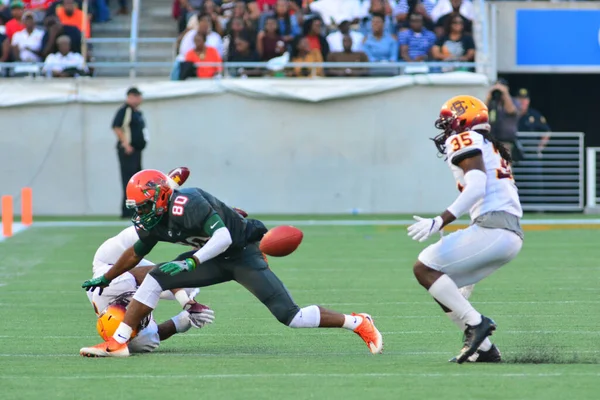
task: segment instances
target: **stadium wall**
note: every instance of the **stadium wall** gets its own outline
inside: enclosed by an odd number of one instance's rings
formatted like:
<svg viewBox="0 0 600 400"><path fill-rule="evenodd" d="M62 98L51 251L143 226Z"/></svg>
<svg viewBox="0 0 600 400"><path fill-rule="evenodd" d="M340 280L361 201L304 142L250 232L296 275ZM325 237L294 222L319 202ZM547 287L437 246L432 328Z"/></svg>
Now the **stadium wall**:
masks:
<svg viewBox="0 0 600 400"><path fill-rule="evenodd" d="M243 207L254 213L346 213L355 210L365 213L439 213L456 195L451 174L429 139L436 134L433 124L442 102L457 94L484 96L487 87L485 77L458 75L461 79L436 85L410 77L410 83L398 85L398 78L371 79L370 90L364 90L366 83L342 80L253 81L239 82L243 87L215 88L214 82L194 82L182 87L180 82L159 83L137 82L146 99L142 107L150 133L150 142L143 155L143 167L168 170L177 166L187 166L193 171L187 185L201 186L230 204ZM21 187L31 186L34 193L34 213L38 215L114 215L118 213L121 193L115 137L110 128L113 116L128 85L128 81L96 83L77 82L77 88L47 87L47 97L39 82L20 82L12 89L6 84L0 97L21 105L0 108L0 118L8 129L0 137L2 193L17 196L15 206L19 209L18 193ZM17 102L15 96L37 92L40 96ZM84 94L91 86L94 92L92 98ZM51 92L61 99L52 99Z"/></svg>

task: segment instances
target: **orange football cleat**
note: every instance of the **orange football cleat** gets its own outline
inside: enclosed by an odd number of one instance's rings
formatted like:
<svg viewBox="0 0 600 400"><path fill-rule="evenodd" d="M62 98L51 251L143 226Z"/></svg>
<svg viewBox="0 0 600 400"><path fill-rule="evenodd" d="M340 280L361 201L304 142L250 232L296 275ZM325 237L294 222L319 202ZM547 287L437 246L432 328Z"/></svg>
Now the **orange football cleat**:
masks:
<svg viewBox="0 0 600 400"><path fill-rule="evenodd" d="M130 354L128 348L127 343L122 344L116 341L114 338L110 337L107 341L96 345L92 347L85 347L80 350L80 355L87 357L128 357Z"/></svg>
<svg viewBox="0 0 600 400"><path fill-rule="evenodd" d="M383 349L383 342L382 335L375 326L372 318L369 314L363 313L352 313L352 316L359 316L363 318L363 322L353 331L360 336L367 345L372 354L378 354L382 353Z"/></svg>

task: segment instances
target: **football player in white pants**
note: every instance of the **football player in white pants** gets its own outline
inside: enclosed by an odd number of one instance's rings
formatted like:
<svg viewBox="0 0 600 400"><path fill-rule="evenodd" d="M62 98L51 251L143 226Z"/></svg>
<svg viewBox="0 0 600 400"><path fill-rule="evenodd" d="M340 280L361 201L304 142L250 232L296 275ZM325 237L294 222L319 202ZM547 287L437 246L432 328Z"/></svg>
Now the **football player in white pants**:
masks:
<svg viewBox="0 0 600 400"><path fill-rule="evenodd" d="M103 291L87 292L87 296L99 318L98 329L101 336L106 335L111 336L125 314L120 312L119 307L128 305L131 297L148 273L155 265L148 260L142 259L140 263L133 269L114 280ZM189 313L185 310L169 320L157 325L152 316L142 324L142 329L128 345L131 352L149 352L157 348L161 340L165 340L174 334L186 332L192 326L199 328L214 321L214 314L212 310L208 309L194 314L191 321ZM136 228L132 226L125 229L115 236L108 239L99 247L94 256L93 263L93 277L101 276L109 270L127 248L131 247L138 239ZM199 291L198 289L181 289L177 291L164 291L161 295L161 299L177 300L185 308L195 303L194 298ZM189 175L187 168L181 167L169 172L170 184L173 188L177 188L184 183Z"/></svg>
<svg viewBox="0 0 600 400"><path fill-rule="evenodd" d="M454 360L460 364L466 361L487 362L499 362L501 358L499 351L488 338L496 328L495 322L476 311L467 299L473 287L463 289L464 295L459 289L477 283L514 258L520 252L523 241L523 233L520 223L522 210L513 177L510 169L511 157L507 150L490 135L487 106L480 100L471 96L457 96L447 101L443 106L435 126L444 131L433 139L440 153L444 155L457 183L460 195L441 215L434 218L415 217L416 222L408 228L408 235L414 239L423 242L465 213L470 212L471 223L469 227L444 236L439 241L423 250L414 266L414 274L421 285L426 288L451 319L465 334L464 346Z"/></svg>
<svg viewBox="0 0 600 400"><path fill-rule="evenodd" d="M86 292L96 314L101 320L98 327L101 336L107 335L111 337L118 324L116 320L123 319L124 313L120 313L118 309L109 309L110 305L125 306L129 303L129 299L135 292L147 274L155 265L144 258L135 268L116 279L106 288L102 291ZM165 340L174 334L186 332L191 326L200 327L212 322L215 317L211 309L199 314L194 314L194 324L191 323L188 312L184 310L172 319L157 325L152 317L142 324L142 329L129 344L130 352L149 352L157 348L161 340ZM125 249L129 247L138 240L138 236L133 226L123 230L117 235L105 241L97 250L93 262L93 277L101 276L116 262ZM170 291L166 291L161 294L162 299L178 300L183 308L189 303L195 303L194 298L199 291L198 289L181 289L174 294ZM100 329L101 324L104 328Z"/></svg>

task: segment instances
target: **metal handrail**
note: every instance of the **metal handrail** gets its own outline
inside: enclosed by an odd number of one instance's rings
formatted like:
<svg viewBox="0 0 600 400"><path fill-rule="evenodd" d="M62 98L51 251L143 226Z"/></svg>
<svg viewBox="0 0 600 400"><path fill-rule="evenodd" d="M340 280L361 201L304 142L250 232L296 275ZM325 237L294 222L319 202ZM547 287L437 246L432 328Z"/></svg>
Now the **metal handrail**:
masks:
<svg viewBox="0 0 600 400"><path fill-rule="evenodd" d="M304 67L320 68L371 68L378 69L401 68L412 66L444 67L459 68L475 68L478 63L470 62L390 62L386 63L378 62L323 62L319 63L303 62L290 62L283 65L283 68ZM88 64L91 66L109 68L146 67L169 67L174 66L172 62L135 61L131 62L93 62ZM273 64L266 62L206 62L194 64L199 67L217 67L221 66L224 68L267 68ZM23 66L44 66L43 62L32 63L22 62L13 62L7 63L0 63L0 68L11 68Z"/></svg>
<svg viewBox="0 0 600 400"><path fill-rule="evenodd" d="M91 38L86 41L89 43L95 44L108 43L129 43L133 40L130 36L129 38ZM139 38L139 36L136 40L138 44L140 43L148 43L152 44L159 43L174 43L178 40L175 38Z"/></svg>
<svg viewBox="0 0 600 400"><path fill-rule="evenodd" d="M129 60L132 65L130 68L130 78L135 78L136 74L136 70L134 64L137 60L137 50L139 27L140 0L133 0L132 3L131 26L130 38L129 49Z"/></svg>

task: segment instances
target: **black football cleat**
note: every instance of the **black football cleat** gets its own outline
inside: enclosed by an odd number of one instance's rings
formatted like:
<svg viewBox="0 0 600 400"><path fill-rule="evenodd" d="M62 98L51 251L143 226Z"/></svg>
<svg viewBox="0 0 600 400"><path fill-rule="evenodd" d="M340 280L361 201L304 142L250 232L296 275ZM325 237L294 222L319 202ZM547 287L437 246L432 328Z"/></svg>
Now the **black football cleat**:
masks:
<svg viewBox="0 0 600 400"><path fill-rule="evenodd" d="M475 326L466 325L464 345L460 353L457 357L457 363L461 364L468 360L477 350L483 341L489 336L491 336L496 327L495 322L489 318L482 315L482 319L481 323Z"/></svg>
<svg viewBox="0 0 600 400"><path fill-rule="evenodd" d="M491 363L498 363L502 362L501 354L499 350L495 344L493 344L489 351L485 351L479 350L470 357L468 358L466 362ZM450 358L449 362L456 363L457 361L457 357L455 357L451 359Z"/></svg>

